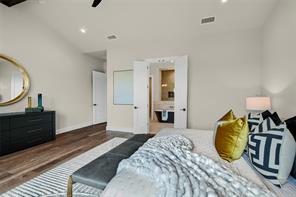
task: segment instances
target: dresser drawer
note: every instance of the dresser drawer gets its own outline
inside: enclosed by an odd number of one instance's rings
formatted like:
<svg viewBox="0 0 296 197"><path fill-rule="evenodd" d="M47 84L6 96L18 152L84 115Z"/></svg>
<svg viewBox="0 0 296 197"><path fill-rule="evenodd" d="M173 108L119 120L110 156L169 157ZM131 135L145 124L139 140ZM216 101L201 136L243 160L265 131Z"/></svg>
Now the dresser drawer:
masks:
<svg viewBox="0 0 296 197"><path fill-rule="evenodd" d="M8 153L8 150L7 150L9 146L9 132L10 134L9 130L5 130L7 131L1 131L0 136L0 156L4 154Z"/></svg>
<svg viewBox="0 0 296 197"><path fill-rule="evenodd" d="M26 139L30 140L31 139L42 137L47 137L52 135L52 125L51 123L47 123L45 124L32 126L20 128L14 129L11 130L10 135L10 141L17 141Z"/></svg>
<svg viewBox="0 0 296 197"><path fill-rule="evenodd" d="M10 122L9 119L4 119L0 120L0 131L9 130L10 125L9 122Z"/></svg>
<svg viewBox="0 0 296 197"><path fill-rule="evenodd" d="M34 125L38 125L50 122L52 122L52 114L48 113L46 114L32 115L28 116L13 118L12 118L10 123L11 127L11 129L25 127Z"/></svg>
<svg viewBox="0 0 296 197"><path fill-rule="evenodd" d="M46 142L52 139L53 137L52 132L53 132L52 128L52 124L48 123L46 124L45 124L33 126L21 128L11 130L10 137L10 145L11 151L14 151L29 147Z"/></svg>

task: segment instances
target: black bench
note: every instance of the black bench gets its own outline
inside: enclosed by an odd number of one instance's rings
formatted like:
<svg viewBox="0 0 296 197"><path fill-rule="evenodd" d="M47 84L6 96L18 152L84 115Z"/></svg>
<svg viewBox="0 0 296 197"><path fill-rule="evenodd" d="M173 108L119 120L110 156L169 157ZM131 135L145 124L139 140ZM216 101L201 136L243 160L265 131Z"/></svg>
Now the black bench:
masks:
<svg viewBox="0 0 296 197"><path fill-rule="evenodd" d="M139 134L129 139L118 146L89 163L76 171L69 177L68 184L68 189L67 196L72 197L72 187L74 183L80 183L92 187L99 189L104 190L106 186L109 182L115 175L119 164L121 160L128 158L135 152L137 151L139 147L143 145L148 139L152 137L151 135Z"/></svg>

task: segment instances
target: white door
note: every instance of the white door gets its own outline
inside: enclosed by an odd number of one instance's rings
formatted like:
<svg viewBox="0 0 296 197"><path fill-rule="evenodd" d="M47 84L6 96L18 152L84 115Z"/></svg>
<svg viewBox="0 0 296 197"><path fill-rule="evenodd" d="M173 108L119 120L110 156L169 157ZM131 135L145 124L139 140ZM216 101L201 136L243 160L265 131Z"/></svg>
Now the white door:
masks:
<svg viewBox="0 0 296 197"><path fill-rule="evenodd" d="M134 117L134 133L138 134L141 133L148 133L149 129L149 110L148 106L149 100L149 85L148 87L149 81L149 63L144 61L136 61L138 62L134 62L134 111L133 115Z"/></svg>
<svg viewBox="0 0 296 197"><path fill-rule="evenodd" d="M175 120L174 127L177 128L187 128L187 93L188 83L187 85L188 77L188 56L180 56L175 59L175 102L175 111L174 116L175 114Z"/></svg>
<svg viewBox="0 0 296 197"><path fill-rule="evenodd" d="M106 122L107 120L107 78L105 73L97 72L98 71L94 71L92 72L93 88L93 124L97 124Z"/></svg>

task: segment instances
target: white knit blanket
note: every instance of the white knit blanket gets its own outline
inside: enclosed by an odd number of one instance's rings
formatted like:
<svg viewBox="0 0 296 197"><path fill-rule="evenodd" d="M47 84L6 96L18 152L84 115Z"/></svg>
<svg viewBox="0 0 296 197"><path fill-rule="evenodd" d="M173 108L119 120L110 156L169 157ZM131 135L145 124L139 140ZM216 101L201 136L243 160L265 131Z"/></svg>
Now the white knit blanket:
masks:
<svg viewBox="0 0 296 197"><path fill-rule="evenodd" d="M262 189L253 183L242 177L236 174L230 169L217 163L209 158L205 156L191 152L193 145L190 140L180 135L172 135L174 136L156 137L149 140L134 154L129 158L122 161L119 165L117 172L118 173L123 170L130 170L140 175L145 176L156 182L158 197L188 197L207 196L211 197L220 196L262 196L270 197L275 195L268 191Z"/></svg>

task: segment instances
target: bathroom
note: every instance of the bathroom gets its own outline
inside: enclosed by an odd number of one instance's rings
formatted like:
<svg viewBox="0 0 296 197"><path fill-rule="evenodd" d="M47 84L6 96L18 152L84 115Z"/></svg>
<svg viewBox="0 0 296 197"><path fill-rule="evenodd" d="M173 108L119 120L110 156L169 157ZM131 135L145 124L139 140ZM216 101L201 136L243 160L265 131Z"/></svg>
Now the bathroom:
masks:
<svg viewBox="0 0 296 197"><path fill-rule="evenodd" d="M159 63L154 63L150 65L149 88L149 107L150 129L150 133L155 134L163 128L174 128L174 107L175 75L174 62L161 62Z"/></svg>

